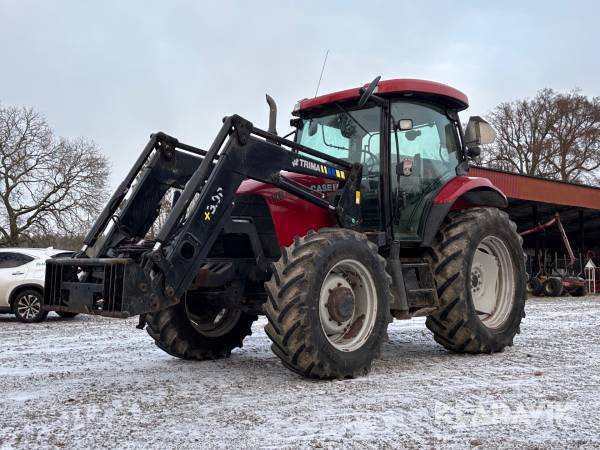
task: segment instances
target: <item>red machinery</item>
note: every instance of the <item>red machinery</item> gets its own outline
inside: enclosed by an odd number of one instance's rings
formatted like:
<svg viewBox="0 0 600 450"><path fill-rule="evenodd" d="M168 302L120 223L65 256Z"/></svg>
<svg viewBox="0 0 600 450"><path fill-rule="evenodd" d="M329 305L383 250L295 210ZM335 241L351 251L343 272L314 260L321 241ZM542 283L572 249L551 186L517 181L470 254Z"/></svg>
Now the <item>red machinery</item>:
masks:
<svg viewBox="0 0 600 450"><path fill-rule="evenodd" d="M546 222L519 233L522 237L539 232L556 225L561 236L568 255L569 259L566 269L572 275L552 276L542 273L535 276L531 276L528 282L527 287L528 292L534 295L544 294L548 296L560 296L565 290L569 293L576 296L581 296L587 294L587 287L584 279L578 276L572 276L573 269L577 259L575 256L561 221L559 213L555 213L554 217Z"/></svg>

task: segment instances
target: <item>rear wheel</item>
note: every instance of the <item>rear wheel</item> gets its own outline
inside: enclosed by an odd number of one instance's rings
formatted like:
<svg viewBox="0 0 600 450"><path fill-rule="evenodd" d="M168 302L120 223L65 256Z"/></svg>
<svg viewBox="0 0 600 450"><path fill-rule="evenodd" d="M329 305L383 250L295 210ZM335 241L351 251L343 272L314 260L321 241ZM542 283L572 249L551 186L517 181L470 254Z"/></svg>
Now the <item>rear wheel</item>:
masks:
<svg viewBox="0 0 600 450"><path fill-rule="evenodd" d="M538 296L542 294L543 294L543 285L540 279L536 277L532 276L533 277L529 277L526 288L528 293L533 296Z"/></svg>
<svg viewBox="0 0 600 450"><path fill-rule="evenodd" d="M379 353L380 347L386 336L387 325L391 320L388 303L391 281L385 270L385 260L377 253L377 247L362 234L350 230L338 229L325 229L317 233L311 232L302 238L296 238L291 246L283 249L281 259L273 265L273 277L265 286L269 298L265 305L265 311L269 324L264 328L272 343L272 350L288 368L307 377L324 379L335 378L351 378L368 373L373 360Z"/></svg>
<svg viewBox="0 0 600 450"><path fill-rule="evenodd" d="M234 309L207 307L202 304L201 300L187 301L187 297L176 305L156 313L150 313L146 315L147 332L154 339L157 346L171 355L179 358L196 360L217 359L229 357L233 348L242 348L244 338L252 334L251 327L252 323L257 320L257 316L244 313L240 310Z"/></svg>
<svg viewBox="0 0 600 450"><path fill-rule="evenodd" d="M17 294L12 303L12 308L13 312L19 321L26 323L33 323L42 321L47 316L48 312L42 309L42 296L40 292L35 290L26 290Z"/></svg>
<svg viewBox="0 0 600 450"><path fill-rule="evenodd" d="M512 344L523 317L526 294L525 280L526 276L520 236L516 232L516 225L509 220L507 214L495 208L473 208L468 210L449 213L436 238L431 255L441 308L439 312L428 317L426 322L427 326L434 334L435 340L446 348L457 352L474 353L488 353L497 352Z"/></svg>
<svg viewBox="0 0 600 450"><path fill-rule="evenodd" d="M557 277L549 277L544 281L543 286L543 290L545 295L549 297L558 297L563 293L564 287L561 279Z"/></svg>

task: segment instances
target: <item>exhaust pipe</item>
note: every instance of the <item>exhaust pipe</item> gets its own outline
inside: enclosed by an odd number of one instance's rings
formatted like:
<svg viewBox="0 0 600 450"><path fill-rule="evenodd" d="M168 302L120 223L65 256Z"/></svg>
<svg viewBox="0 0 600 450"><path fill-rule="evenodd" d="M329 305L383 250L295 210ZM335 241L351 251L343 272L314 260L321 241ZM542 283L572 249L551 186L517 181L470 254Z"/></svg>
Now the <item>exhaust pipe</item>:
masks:
<svg viewBox="0 0 600 450"><path fill-rule="evenodd" d="M277 115L277 106L274 100L270 95L266 94L266 100L269 106L270 111L269 112L269 119L268 132L272 134L277 135L276 125Z"/></svg>

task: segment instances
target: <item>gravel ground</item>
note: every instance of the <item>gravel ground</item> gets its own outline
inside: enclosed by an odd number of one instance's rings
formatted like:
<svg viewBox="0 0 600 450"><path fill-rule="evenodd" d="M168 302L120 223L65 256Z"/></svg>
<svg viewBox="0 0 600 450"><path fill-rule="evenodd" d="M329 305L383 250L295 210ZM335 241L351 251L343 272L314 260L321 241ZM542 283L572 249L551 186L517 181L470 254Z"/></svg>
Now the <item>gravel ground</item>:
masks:
<svg viewBox="0 0 600 450"><path fill-rule="evenodd" d="M51 315L46 322L35 325L19 324L12 316L0 316L0 448L86 448L107 447L130 448L282 448L395 448L399 447L452 448L476 447L487 448L600 448L600 298L590 298L533 299L528 302L526 318L514 346L500 354L472 356L450 354L434 342L423 321L393 322L381 356L368 377L346 381L322 382L307 381L286 370L272 354L260 320L243 348L236 351L230 359L214 362L188 362L173 358L156 348L147 334L134 328L135 320L115 320L81 316L69 321Z"/></svg>

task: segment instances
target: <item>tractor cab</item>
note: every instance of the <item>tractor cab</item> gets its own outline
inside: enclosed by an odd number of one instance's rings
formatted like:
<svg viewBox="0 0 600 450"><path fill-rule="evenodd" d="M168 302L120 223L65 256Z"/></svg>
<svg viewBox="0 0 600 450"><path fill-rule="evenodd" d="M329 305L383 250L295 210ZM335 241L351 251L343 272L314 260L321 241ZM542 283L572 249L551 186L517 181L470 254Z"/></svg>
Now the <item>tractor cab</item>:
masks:
<svg viewBox="0 0 600 450"><path fill-rule="evenodd" d="M426 233L428 213L441 189L453 178L466 175L468 168L468 151L457 113L469 106L466 94L446 85L428 81L404 79L380 81L378 76L370 85L299 101L292 113L299 117L290 122L297 127L296 143L351 162L360 162L363 166L361 190L363 230L389 230L396 240L422 242ZM478 118L473 118L469 126L482 128L487 124ZM480 138L474 145L483 143Z"/></svg>

